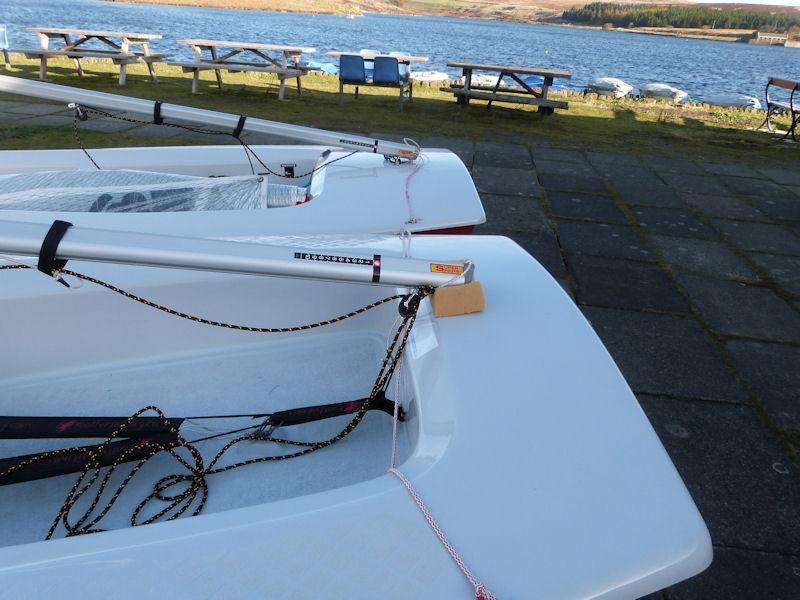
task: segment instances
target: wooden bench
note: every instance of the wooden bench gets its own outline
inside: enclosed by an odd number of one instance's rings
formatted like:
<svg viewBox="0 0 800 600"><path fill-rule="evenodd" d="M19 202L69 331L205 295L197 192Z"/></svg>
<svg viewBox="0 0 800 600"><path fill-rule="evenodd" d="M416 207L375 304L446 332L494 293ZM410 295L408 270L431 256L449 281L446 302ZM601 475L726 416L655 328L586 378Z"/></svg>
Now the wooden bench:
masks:
<svg viewBox="0 0 800 600"><path fill-rule="evenodd" d="M284 100L285 90L285 80L299 77L303 75L303 71L298 68L286 68L241 62L227 62L223 63L205 62L166 62L165 64L182 67L181 68L184 73L193 72L192 89L192 93L198 93L199 75L201 71L210 70L216 71L218 75L221 70L232 72L252 72L276 74L280 82L279 95L280 100ZM221 76L217 78L220 89L222 88Z"/></svg>
<svg viewBox="0 0 800 600"><path fill-rule="evenodd" d="M79 60L87 58L96 59L109 59L116 65L120 66L143 63L147 65L151 80L157 83L158 79L153 67L153 62L161 62L173 54L156 53L146 54L140 51L127 53L111 50L55 50L33 49L11 49L10 52L22 54L29 59L40 59L39 79L45 80L47 72L47 62L48 58L65 57L74 59L79 75L83 75L83 70ZM126 79L126 70L121 68L119 78L119 85L125 85Z"/></svg>
<svg viewBox="0 0 800 600"><path fill-rule="evenodd" d="M777 113L788 113L791 119L791 123L789 129L781 139L785 139L791 136L794 141L797 141L796 133L800 120L800 82L774 77L770 77L765 90L767 114L764 122L758 129L766 125L769 131L772 132L771 117ZM770 87L773 86L791 91L788 102L775 100L770 98Z"/></svg>
<svg viewBox="0 0 800 600"><path fill-rule="evenodd" d="M441 91L452 93L456 96L469 97L467 98L500 102L529 104L552 109L568 109L568 102L546 98L542 98L532 97L528 95L521 95L528 93L512 88L501 88L496 92L494 88L486 86L473 86L469 90L465 90L463 86L453 85L453 86L440 88ZM510 92L508 93L499 93L497 92Z"/></svg>
<svg viewBox="0 0 800 600"><path fill-rule="evenodd" d="M439 88L443 91L453 93L461 107L466 107L472 99L489 101L487 107L491 107L493 102L528 104L538 106L538 112L547 115L552 114L556 108L568 110L568 102L549 99L548 94L555 78L570 78L572 74L567 71L561 71L549 69L492 64L468 63L457 61L449 61L447 66L462 69L464 84ZM472 85L473 71L486 71L497 74L496 85ZM523 80L522 76L536 76L542 78L542 83L532 85ZM511 79L515 85L502 85L505 78Z"/></svg>

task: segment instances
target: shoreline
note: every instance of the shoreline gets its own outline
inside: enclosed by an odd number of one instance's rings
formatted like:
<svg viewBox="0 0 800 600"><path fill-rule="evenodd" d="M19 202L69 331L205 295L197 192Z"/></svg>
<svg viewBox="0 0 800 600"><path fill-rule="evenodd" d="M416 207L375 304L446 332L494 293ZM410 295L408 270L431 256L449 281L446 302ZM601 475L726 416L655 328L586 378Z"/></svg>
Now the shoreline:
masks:
<svg viewBox="0 0 800 600"><path fill-rule="evenodd" d="M458 11L436 10L422 12L401 10L390 11L376 11L372 14L415 16L431 16L503 22L512 22L579 29L640 34L725 42L746 43L753 34L754 30L705 30L693 28L626 28L617 28L605 29L601 26L580 24L563 21L555 14L542 18L516 18L512 15L506 17L496 14L488 17L477 12L473 14ZM232 6L237 0L103 0L112 3L147 4L240 10L249 10L267 12L307 14L325 14L337 16L363 16L364 12L356 13L337 2L330 3L330 10L316 1L306 5L299 3L292 3L292 8L285 8L278 3L274 6L265 7L252 5L248 0L242 0L239 6Z"/></svg>

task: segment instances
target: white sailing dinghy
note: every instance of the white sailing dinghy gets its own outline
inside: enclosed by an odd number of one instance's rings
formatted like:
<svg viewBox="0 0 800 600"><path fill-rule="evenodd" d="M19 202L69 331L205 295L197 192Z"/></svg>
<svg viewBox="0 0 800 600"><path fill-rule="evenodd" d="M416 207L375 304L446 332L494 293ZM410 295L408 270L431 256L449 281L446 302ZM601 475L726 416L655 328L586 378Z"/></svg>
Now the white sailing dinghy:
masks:
<svg viewBox="0 0 800 600"><path fill-rule="evenodd" d="M5 262L0 269L0 459L0 586L7 597L90 598L168 597L173 598L638 598L700 572L711 562L711 541L697 509L618 369L575 305L540 265L508 238L472 236L416 236L410 249L394 239L326 251L84 228L58 221L49 224L0 221L0 254L39 257ZM485 309L477 290L476 273L485 289Z"/></svg>
<svg viewBox="0 0 800 600"><path fill-rule="evenodd" d="M454 153L440 149L421 149L411 141L399 143L116 95L0 75L0 91L69 103L81 117L112 117L124 111L122 118L211 131L210 140L240 135L244 132L266 133L306 141L314 145L247 146L239 145L81 150L0 151L0 214L5 218L47 223L63 217L78 225L126 230L212 237L312 234L422 232L438 231L467 233L486 219L468 170ZM82 120L76 119L77 132Z"/></svg>

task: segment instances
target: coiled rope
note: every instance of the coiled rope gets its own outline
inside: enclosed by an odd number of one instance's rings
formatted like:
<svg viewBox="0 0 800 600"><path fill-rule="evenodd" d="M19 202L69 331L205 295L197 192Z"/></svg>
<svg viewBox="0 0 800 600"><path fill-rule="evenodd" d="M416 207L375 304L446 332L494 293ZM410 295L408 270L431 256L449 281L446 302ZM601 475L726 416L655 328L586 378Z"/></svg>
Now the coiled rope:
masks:
<svg viewBox="0 0 800 600"><path fill-rule="evenodd" d="M323 449L342 440L355 430L368 411L372 400L387 387L408 341L422 299L433 292L433 288L423 287L412 294L389 296L345 314L318 322L288 327L262 327L222 322L191 315L138 296L102 280L68 269L52 275L64 274L98 285L145 305L197 323L248 332L267 333L299 332L336 323L354 317L391 301L398 300L402 318L388 346L368 397L348 423L334 436L314 442L304 442L273 437L271 432L262 432L255 426L256 431L243 434L228 441L206 465L198 449L181 435L158 407L150 406L140 409L95 449L69 448L42 453L7 470L0 477L5 477L35 461L51 459L68 452L84 451L89 459L86 467L73 485L47 533L46 539L51 539L60 522L69 536L79 535L103 531L99 526L134 477L153 456L164 451L174 458L185 471L163 477L156 482L151 492L137 505L131 516L131 526L176 519L191 509L192 517L203 511L208 497L207 477L250 465L299 457ZM169 441L163 442L142 438L151 454L135 464L112 493L108 500L102 500L112 474L136 452L143 450L141 445L132 447L118 457L103 473L100 460L103 450L116 438L125 437L125 432L134 419L149 412L163 419L169 430ZM292 446L300 449L288 453L263 456L222 466L219 462L233 446L248 440L254 440ZM94 488L88 506L73 522L71 514L79 500ZM166 505L150 517L142 518L140 513L153 501L161 501ZM0 270L33 269L28 264L0 265ZM179 454L179 448L188 452L190 460Z"/></svg>

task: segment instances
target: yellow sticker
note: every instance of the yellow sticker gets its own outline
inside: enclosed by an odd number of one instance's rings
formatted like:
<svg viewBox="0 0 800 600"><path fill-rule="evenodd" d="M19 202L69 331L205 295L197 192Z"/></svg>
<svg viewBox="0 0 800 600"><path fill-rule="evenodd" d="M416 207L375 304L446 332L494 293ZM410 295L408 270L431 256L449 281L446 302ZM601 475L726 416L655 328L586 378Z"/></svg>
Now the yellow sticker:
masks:
<svg viewBox="0 0 800 600"><path fill-rule="evenodd" d="M464 267L460 265L445 264L439 263L430 263L430 272L435 273L441 273L445 274L458 275L463 274L464 271Z"/></svg>

